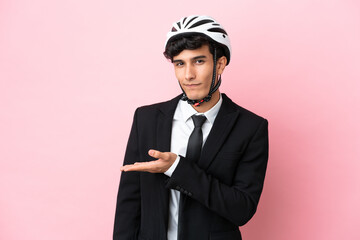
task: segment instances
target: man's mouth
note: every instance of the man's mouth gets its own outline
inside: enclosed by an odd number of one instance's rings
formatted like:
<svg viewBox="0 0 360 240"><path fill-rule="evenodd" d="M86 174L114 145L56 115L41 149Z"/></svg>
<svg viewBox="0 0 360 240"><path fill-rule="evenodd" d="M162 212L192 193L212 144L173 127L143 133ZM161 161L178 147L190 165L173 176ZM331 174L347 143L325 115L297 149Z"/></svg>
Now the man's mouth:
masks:
<svg viewBox="0 0 360 240"><path fill-rule="evenodd" d="M190 88L195 88L201 85L200 84L200 83L196 84L184 84L185 87Z"/></svg>

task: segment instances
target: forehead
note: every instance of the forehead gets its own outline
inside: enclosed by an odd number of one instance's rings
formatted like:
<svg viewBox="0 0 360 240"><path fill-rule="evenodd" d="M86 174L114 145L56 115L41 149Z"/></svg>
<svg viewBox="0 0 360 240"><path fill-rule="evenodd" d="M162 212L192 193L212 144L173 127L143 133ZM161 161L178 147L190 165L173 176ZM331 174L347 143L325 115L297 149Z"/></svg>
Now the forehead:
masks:
<svg viewBox="0 0 360 240"><path fill-rule="evenodd" d="M178 55L173 57L173 60L182 60L191 59L200 56L211 57L211 53L210 52L209 47L206 43L199 48L191 50L189 49L185 49L178 54Z"/></svg>

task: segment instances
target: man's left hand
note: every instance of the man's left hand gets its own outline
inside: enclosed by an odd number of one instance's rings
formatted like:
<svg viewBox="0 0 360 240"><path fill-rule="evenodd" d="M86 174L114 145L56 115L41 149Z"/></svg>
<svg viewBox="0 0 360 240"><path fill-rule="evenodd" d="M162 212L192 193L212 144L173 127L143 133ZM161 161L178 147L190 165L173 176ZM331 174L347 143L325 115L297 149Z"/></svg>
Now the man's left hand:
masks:
<svg viewBox="0 0 360 240"><path fill-rule="evenodd" d="M129 171L140 171L154 173L163 173L167 171L175 161L177 157L177 155L171 152L162 152L155 150L150 149L148 153L151 157L156 158L158 159L154 161L144 162L137 162L133 164L123 166L119 169L126 172Z"/></svg>

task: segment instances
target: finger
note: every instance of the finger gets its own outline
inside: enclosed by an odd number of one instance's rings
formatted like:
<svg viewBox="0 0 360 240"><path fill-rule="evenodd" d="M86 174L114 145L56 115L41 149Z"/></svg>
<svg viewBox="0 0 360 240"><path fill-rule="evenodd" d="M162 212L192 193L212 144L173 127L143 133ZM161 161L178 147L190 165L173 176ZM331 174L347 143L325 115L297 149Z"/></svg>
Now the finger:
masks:
<svg viewBox="0 0 360 240"><path fill-rule="evenodd" d="M137 162L136 162L133 164L124 165L120 167L120 171L124 171L130 167L128 166L136 165L139 163Z"/></svg>
<svg viewBox="0 0 360 240"><path fill-rule="evenodd" d="M147 171L151 170L151 169L154 164L156 164L156 161L152 161L148 162L137 162L133 164L127 165L124 166L119 169L122 171L126 171L124 172L131 171Z"/></svg>
<svg viewBox="0 0 360 240"><path fill-rule="evenodd" d="M125 172L132 171L145 171L146 169L146 167L144 165L140 164L134 164L132 165L126 165L121 168L121 170Z"/></svg>
<svg viewBox="0 0 360 240"><path fill-rule="evenodd" d="M134 164L130 164L122 166L120 168L121 171L124 171L124 169L128 169L129 167L130 166L142 164L145 164L149 162L135 162Z"/></svg>
<svg viewBox="0 0 360 240"><path fill-rule="evenodd" d="M166 159L169 157L166 155L167 154L156 150L150 149L148 153L151 156L158 159Z"/></svg>

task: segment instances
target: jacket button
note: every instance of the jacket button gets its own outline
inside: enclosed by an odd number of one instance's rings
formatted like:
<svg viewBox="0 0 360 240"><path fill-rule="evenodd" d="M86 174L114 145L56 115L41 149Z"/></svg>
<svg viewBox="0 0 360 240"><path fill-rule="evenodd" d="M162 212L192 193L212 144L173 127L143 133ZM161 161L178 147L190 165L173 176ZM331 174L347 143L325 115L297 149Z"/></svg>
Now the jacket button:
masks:
<svg viewBox="0 0 360 240"><path fill-rule="evenodd" d="M182 188L180 188L180 192L181 190L182 194L185 190Z"/></svg>
<svg viewBox="0 0 360 240"><path fill-rule="evenodd" d="M191 198L192 194L191 191L190 193L189 191L188 196L190 196Z"/></svg>
<svg viewBox="0 0 360 240"><path fill-rule="evenodd" d="M184 194L188 195L190 193L188 191L184 190Z"/></svg>
<svg viewBox="0 0 360 240"><path fill-rule="evenodd" d="M176 190L180 190L180 186L176 186Z"/></svg>

